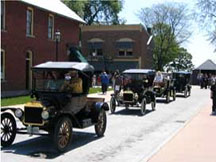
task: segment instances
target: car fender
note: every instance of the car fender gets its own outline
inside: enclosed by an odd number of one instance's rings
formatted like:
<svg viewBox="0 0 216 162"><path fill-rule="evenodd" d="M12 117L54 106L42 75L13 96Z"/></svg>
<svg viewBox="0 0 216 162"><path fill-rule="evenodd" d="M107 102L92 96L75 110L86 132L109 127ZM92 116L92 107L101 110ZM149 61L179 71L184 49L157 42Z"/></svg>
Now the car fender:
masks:
<svg viewBox="0 0 216 162"><path fill-rule="evenodd" d="M110 110L109 109L109 107L107 103L105 102L96 102L95 105L95 107L98 112L102 109L104 109L106 111Z"/></svg>

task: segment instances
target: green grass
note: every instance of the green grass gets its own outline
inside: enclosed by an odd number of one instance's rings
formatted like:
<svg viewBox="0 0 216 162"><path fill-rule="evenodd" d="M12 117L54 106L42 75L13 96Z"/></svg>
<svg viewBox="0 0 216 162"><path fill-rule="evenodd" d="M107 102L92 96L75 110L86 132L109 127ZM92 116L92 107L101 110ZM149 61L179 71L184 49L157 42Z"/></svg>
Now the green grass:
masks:
<svg viewBox="0 0 216 162"><path fill-rule="evenodd" d="M23 104L30 101L35 100L29 97L31 96L18 96L20 97L5 98L1 99L1 106L7 106L12 105ZM89 94L90 92L90 94L95 93L101 92L101 88L90 88ZM109 88L108 90L113 90Z"/></svg>
<svg viewBox="0 0 216 162"><path fill-rule="evenodd" d="M32 100L34 99L30 98L30 96L20 96L18 97L7 98L1 99L1 106L7 106L12 105L23 104Z"/></svg>

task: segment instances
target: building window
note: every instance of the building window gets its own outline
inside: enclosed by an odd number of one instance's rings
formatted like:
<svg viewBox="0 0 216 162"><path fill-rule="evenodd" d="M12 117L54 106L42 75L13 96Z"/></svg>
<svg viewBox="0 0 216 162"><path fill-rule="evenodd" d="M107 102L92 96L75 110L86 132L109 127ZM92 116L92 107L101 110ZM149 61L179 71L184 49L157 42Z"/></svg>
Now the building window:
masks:
<svg viewBox="0 0 216 162"><path fill-rule="evenodd" d="M54 16L50 14L48 18L48 38L50 39L54 39Z"/></svg>
<svg viewBox="0 0 216 162"><path fill-rule="evenodd" d="M26 33L28 36L32 36L33 34L33 16L34 12L33 14L33 9L29 7L27 9L26 26Z"/></svg>
<svg viewBox="0 0 216 162"><path fill-rule="evenodd" d="M88 45L90 50L88 51L90 51L89 55L92 56L103 56L103 51L102 46L103 42L89 42L89 44Z"/></svg>
<svg viewBox="0 0 216 162"><path fill-rule="evenodd" d="M119 49L118 57L119 56L133 56L133 52L132 49Z"/></svg>
<svg viewBox="0 0 216 162"><path fill-rule="evenodd" d="M5 50L1 49L1 80L4 80L5 78Z"/></svg>
<svg viewBox="0 0 216 162"><path fill-rule="evenodd" d="M90 52L90 56L103 56L103 52L102 49L91 49Z"/></svg>
<svg viewBox="0 0 216 162"><path fill-rule="evenodd" d="M124 57L125 56L129 56L127 57L133 56L133 49L134 41L132 39L128 38L121 38L123 39L118 39L120 40L116 41L116 47L118 50L118 56Z"/></svg>
<svg viewBox="0 0 216 162"><path fill-rule="evenodd" d="M1 30L4 30L5 28L5 1L1 1Z"/></svg>

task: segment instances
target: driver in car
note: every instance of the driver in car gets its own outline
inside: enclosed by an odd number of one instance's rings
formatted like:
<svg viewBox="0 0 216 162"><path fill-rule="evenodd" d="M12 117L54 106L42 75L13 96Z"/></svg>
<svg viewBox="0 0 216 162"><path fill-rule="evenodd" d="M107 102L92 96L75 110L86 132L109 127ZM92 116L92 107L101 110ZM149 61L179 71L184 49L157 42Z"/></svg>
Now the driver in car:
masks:
<svg viewBox="0 0 216 162"><path fill-rule="evenodd" d="M61 91L68 91L74 93L82 93L83 91L82 84L82 80L83 79L79 78L78 72L74 70L75 71L70 71L70 72L65 74L65 81L61 88Z"/></svg>

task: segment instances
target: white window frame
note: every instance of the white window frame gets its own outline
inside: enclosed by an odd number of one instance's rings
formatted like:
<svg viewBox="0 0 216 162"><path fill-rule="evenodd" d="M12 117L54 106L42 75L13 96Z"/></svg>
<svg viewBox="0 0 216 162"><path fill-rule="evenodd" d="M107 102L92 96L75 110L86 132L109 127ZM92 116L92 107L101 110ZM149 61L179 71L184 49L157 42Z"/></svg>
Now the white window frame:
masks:
<svg viewBox="0 0 216 162"><path fill-rule="evenodd" d="M54 15L51 14L49 14L49 16L48 16L48 39L54 40ZM50 26L50 20L52 20L52 25ZM49 29L51 29L51 35L50 35L50 32ZM50 28L50 27L52 27Z"/></svg>
<svg viewBox="0 0 216 162"><path fill-rule="evenodd" d="M27 7L26 14L26 35L29 36L33 36L34 30L34 11L32 7ZM31 12L32 13L31 18L30 29L30 33L28 33L28 12Z"/></svg>
<svg viewBox="0 0 216 162"><path fill-rule="evenodd" d="M2 66L0 67L4 69L1 69L1 77L0 75L1 79L1 80L5 80L5 50L3 49L1 49L1 58L0 59L4 58L3 59L2 61L1 59ZM2 56L3 53L3 58Z"/></svg>

